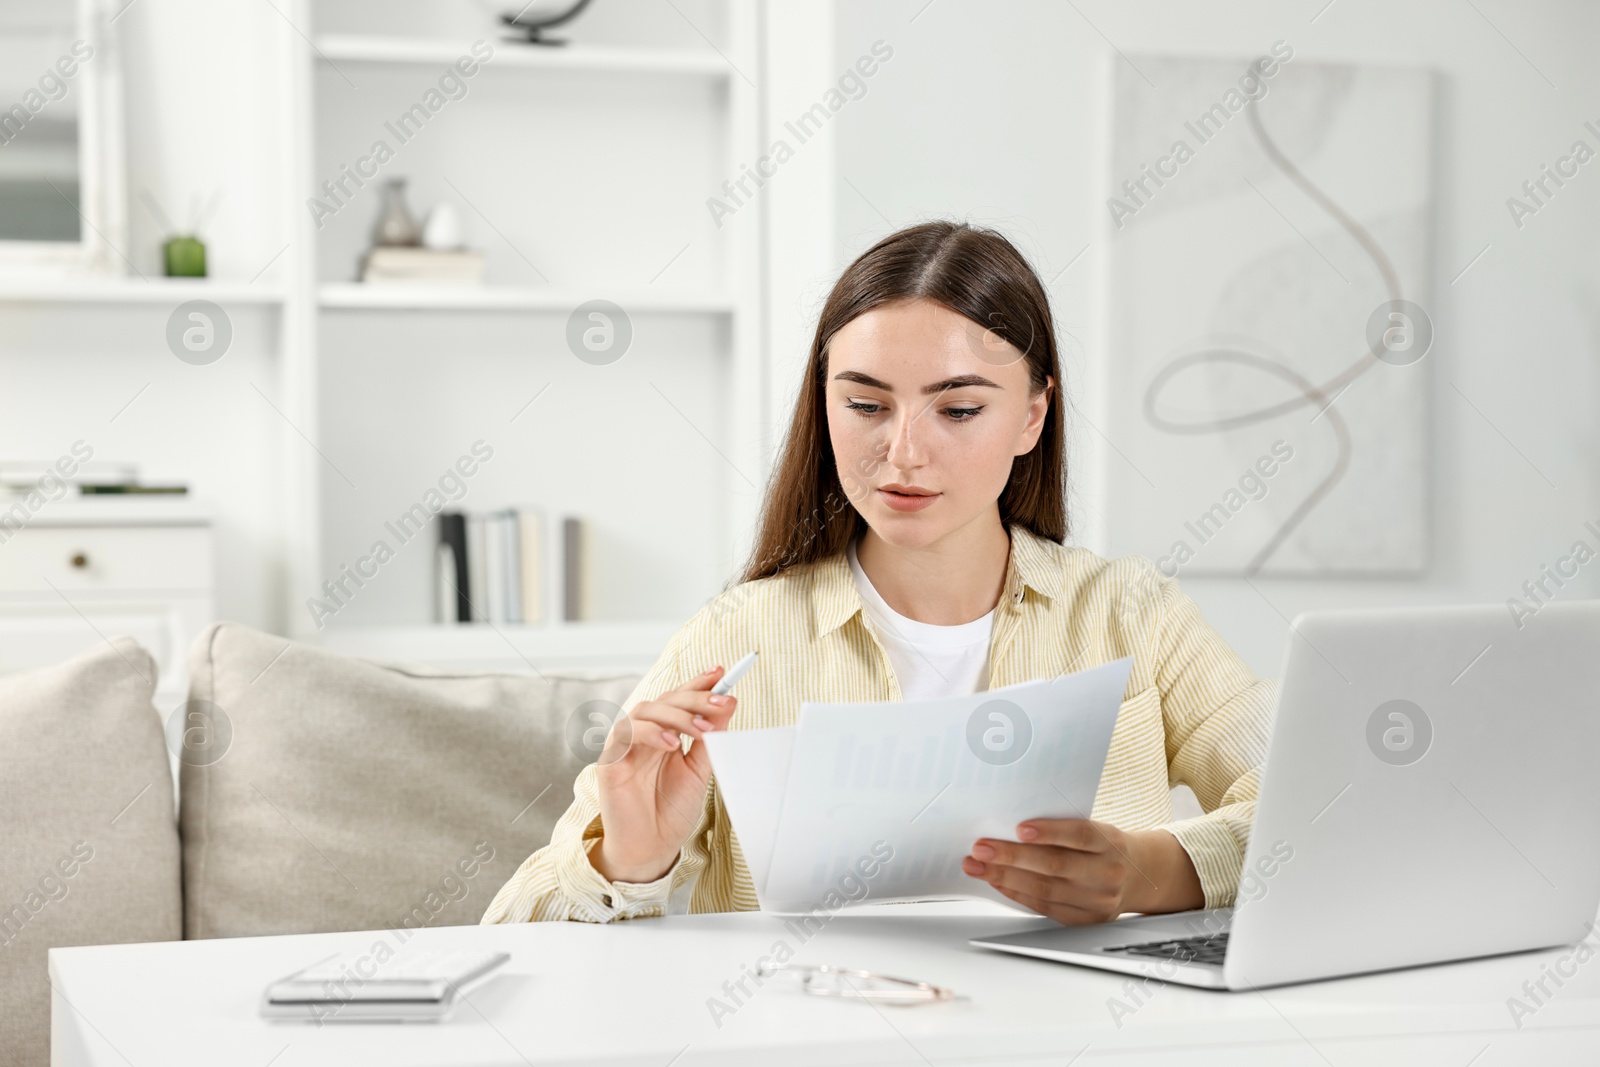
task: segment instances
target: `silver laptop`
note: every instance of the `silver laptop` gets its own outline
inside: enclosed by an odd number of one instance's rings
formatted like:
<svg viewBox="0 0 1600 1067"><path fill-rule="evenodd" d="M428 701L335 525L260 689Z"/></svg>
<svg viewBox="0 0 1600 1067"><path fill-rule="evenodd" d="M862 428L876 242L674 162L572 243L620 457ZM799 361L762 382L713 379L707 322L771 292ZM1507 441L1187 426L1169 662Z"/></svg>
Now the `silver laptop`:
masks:
<svg viewBox="0 0 1600 1067"><path fill-rule="evenodd" d="M980 947L1216 989L1241 990L1570 944L1589 936L1600 902L1600 850L1586 845L1600 835L1600 776L1592 763L1600 745L1600 601L1550 603L1518 620L1502 605L1304 613L1292 623L1267 764L1234 907L1128 918L1072 928L1049 922L1015 933L972 940Z"/></svg>

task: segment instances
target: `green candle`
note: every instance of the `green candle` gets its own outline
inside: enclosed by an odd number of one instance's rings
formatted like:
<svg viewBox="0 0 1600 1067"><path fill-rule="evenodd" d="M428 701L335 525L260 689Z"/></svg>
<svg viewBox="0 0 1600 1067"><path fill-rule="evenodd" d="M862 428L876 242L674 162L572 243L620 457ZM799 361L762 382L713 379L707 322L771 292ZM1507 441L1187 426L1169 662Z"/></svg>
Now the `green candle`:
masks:
<svg viewBox="0 0 1600 1067"><path fill-rule="evenodd" d="M206 277L206 246L195 236L174 236L164 244L165 274L170 277Z"/></svg>

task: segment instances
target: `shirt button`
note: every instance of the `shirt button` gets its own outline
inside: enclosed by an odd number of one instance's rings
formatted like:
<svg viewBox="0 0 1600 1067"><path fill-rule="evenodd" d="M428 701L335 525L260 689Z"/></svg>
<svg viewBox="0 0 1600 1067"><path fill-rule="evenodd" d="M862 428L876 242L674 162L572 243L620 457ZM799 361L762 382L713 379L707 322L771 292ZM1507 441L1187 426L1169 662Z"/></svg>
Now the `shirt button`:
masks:
<svg viewBox="0 0 1600 1067"><path fill-rule="evenodd" d="M613 907L613 901L611 895L606 894L601 897L602 904L607 908Z"/></svg>

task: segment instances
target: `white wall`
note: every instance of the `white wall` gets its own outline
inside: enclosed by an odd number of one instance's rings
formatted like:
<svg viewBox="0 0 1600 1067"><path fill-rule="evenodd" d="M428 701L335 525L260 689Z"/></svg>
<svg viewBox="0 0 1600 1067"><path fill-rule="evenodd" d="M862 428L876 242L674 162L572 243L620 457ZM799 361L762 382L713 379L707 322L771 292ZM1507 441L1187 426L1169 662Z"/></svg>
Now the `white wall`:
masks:
<svg viewBox="0 0 1600 1067"><path fill-rule="evenodd" d="M1289 619L1301 610L1329 606L1506 600L1583 536L1586 520L1600 520L1595 408L1600 350L1600 267L1592 241L1600 215L1600 163L1592 163L1518 231L1504 201L1581 136L1600 148L1581 123L1600 119L1600 79L1589 52L1600 28L1600 9L1577 0L1388 3L1376 0L1281 2L1110 2L874 0L836 4L838 67L881 38L896 50L865 96L837 117L837 268L885 232L925 217L956 216L1004 228L1050 280L1086 246L1090 250L1050 286L1064 342L1064 374L1077 407L1093 411L1096 360L1110 358L1095 330L1103 292L1106 64L1122 62L1115 52L1229 57L1258 55L1280 37L1293 45L1297 60L1434 67L1440 78L1433 316L1438 330L1432 360L1432 564L1416 581L1255 580L1270 603L1240 580L1185 578L1183 583L1219 631L1263 674L1277 674ZM1084 544L1111 555L1129 550L1097 538L1096 474L1125 475L1097 436L1078 428L1071 456L1078 482L1073 515ZM1599 562L1568 583L1562 596L1594 596ZM1451 281L1487 243L1491 248L1455 285Z"/></svg>

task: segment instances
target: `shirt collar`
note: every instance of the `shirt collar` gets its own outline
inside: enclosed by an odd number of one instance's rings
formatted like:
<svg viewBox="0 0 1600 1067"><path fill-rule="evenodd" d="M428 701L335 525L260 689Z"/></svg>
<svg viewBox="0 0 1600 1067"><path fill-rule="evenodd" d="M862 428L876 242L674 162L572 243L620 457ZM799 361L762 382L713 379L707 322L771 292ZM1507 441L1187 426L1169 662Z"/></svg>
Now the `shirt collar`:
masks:
<svg viewBox="0 0 1600 1067"><path fill-rule="evenodd" d="M1018 524L1009 527L1011 543L1001 603L1021 604L1026 588L1050 599L1062 597L1064 577L1062 562L1055 553L1061 547ZM815 567L812 594L813 616L817 637L824 636L841 626L864 607L845 554L841 551L818 562Z"/></svg>

